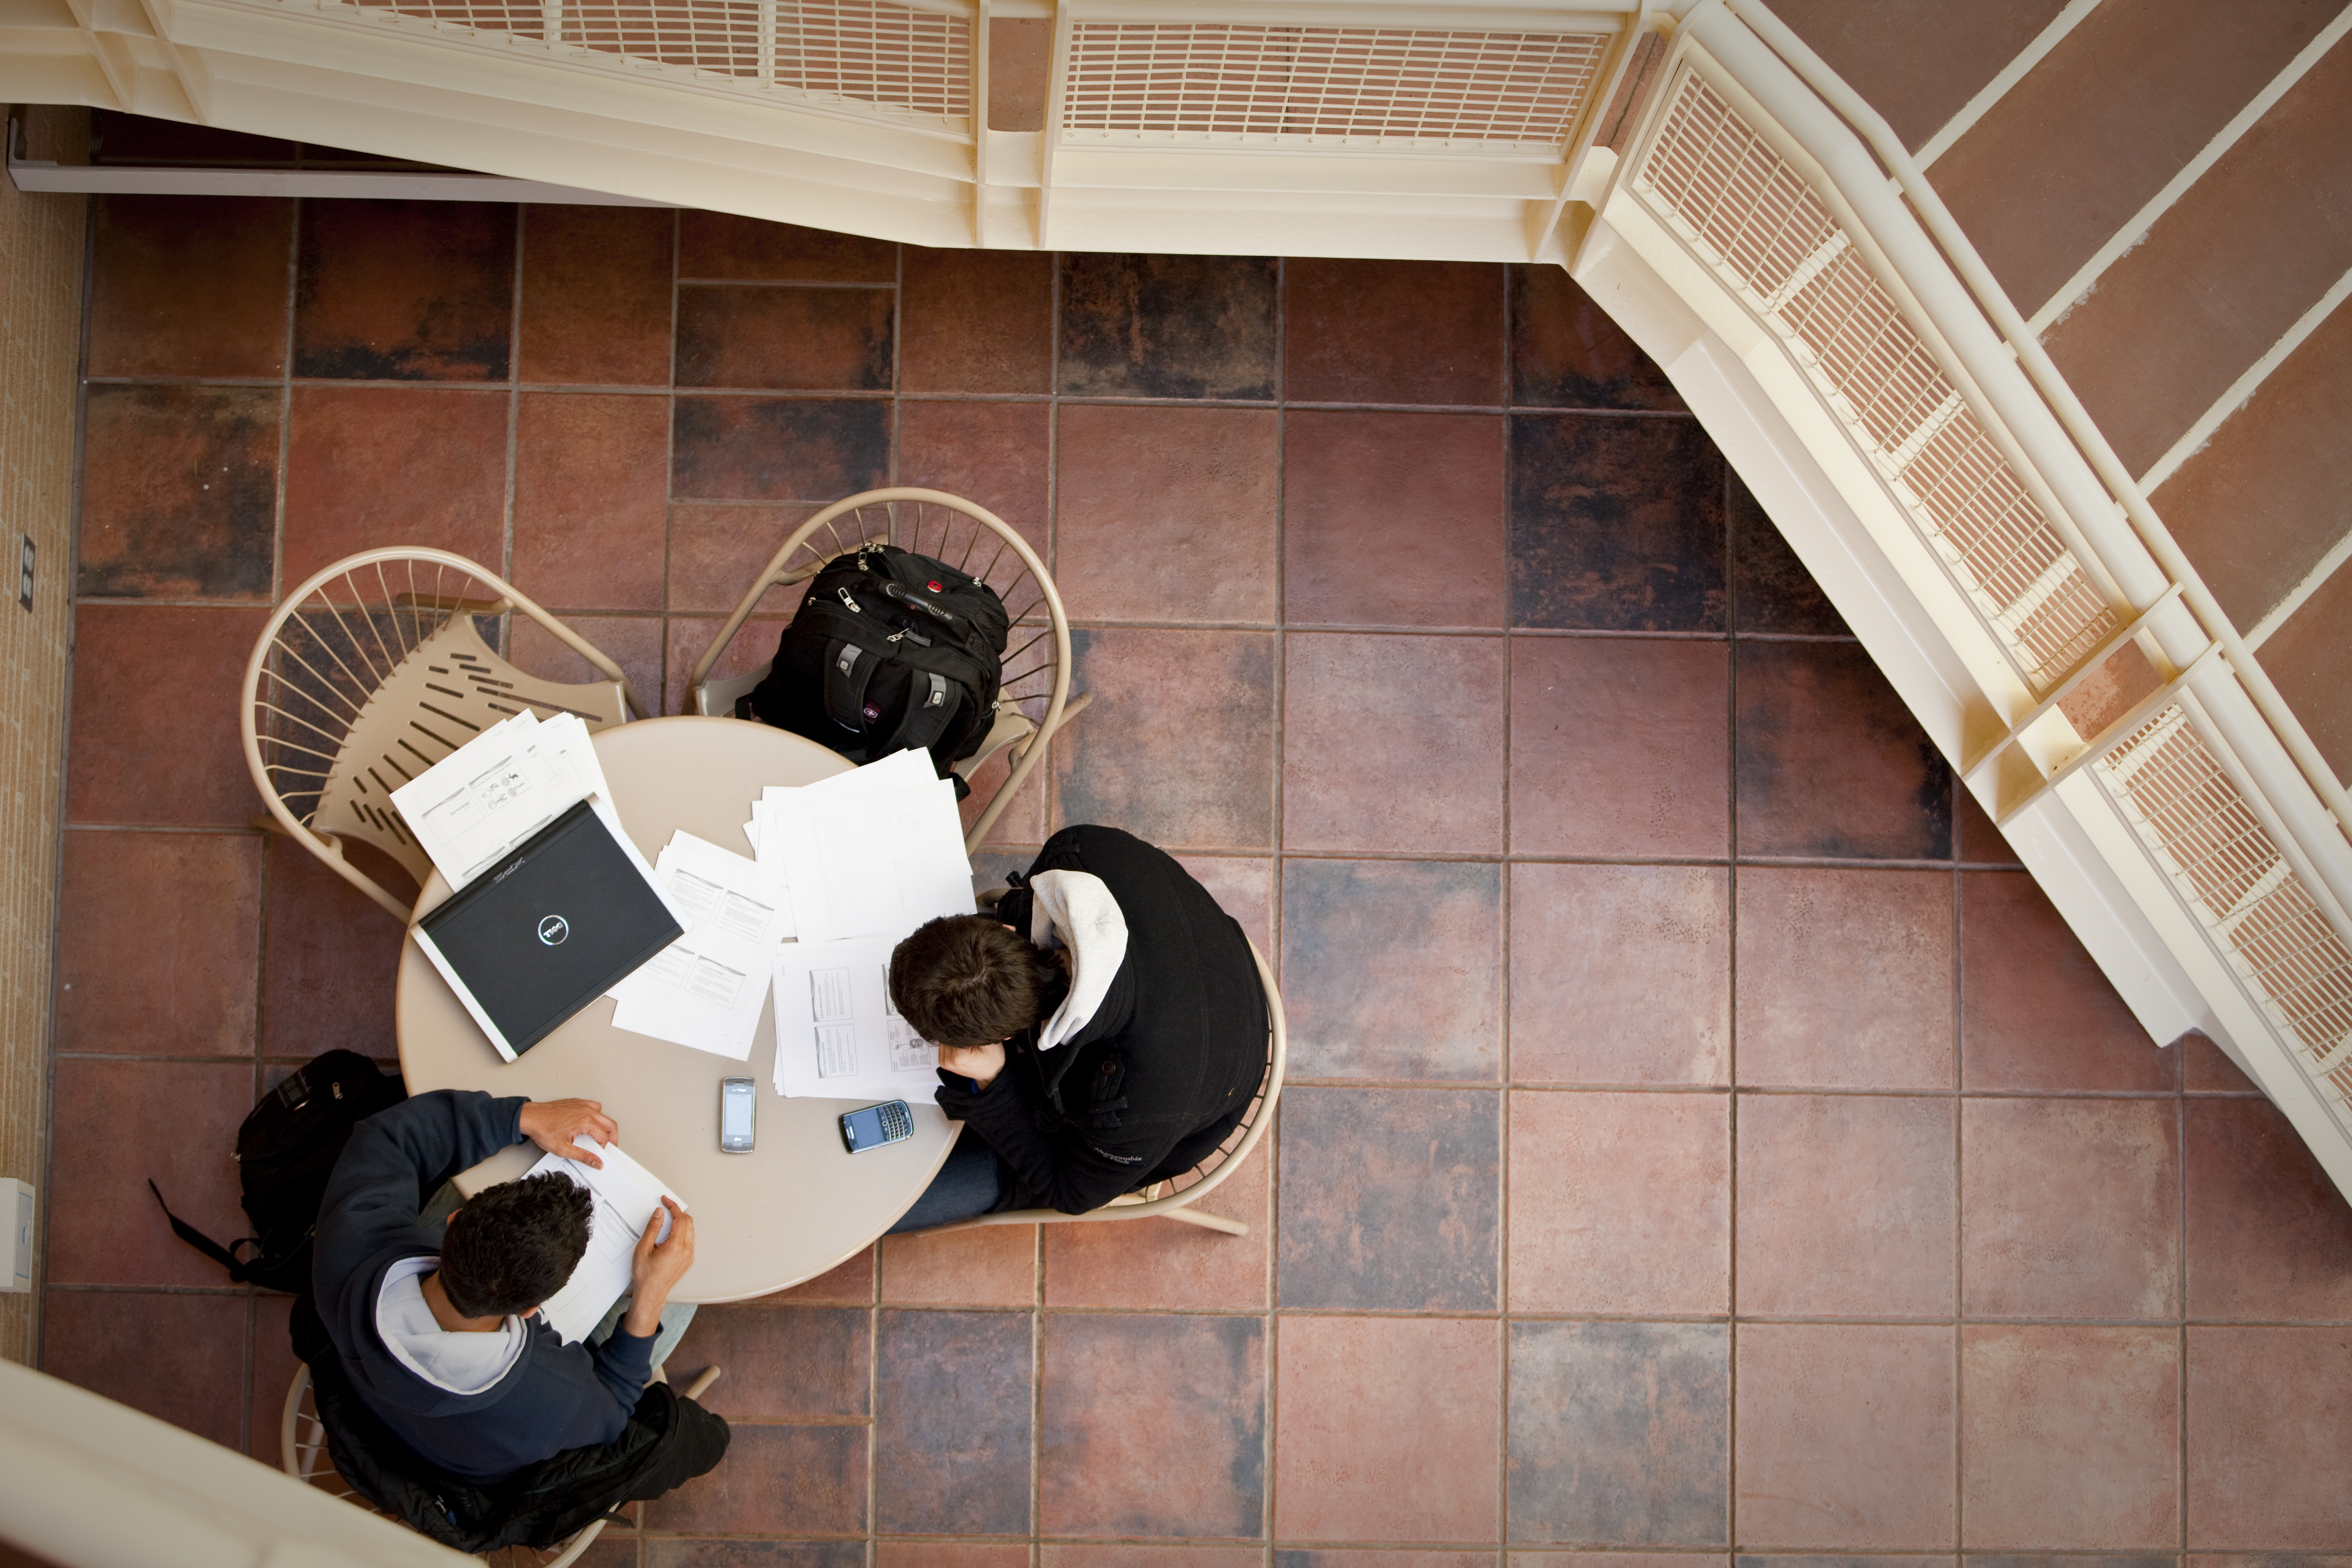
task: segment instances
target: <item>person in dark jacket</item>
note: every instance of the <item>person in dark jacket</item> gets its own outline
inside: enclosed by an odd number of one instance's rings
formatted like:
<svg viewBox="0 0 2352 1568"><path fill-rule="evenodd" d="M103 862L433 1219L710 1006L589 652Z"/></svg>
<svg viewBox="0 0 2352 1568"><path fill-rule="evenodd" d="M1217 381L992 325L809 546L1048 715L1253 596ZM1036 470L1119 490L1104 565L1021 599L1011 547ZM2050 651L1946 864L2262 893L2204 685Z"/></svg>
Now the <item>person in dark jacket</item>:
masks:
<svg viewBox="0 0 2352 1568"><path fill-rule="evenodd" d="M1268 1026L1263 988L1247 937L1205 889L1166 853L1117 828L1080 825L1054 835L993 914L934 919L897 947L890 966L891 998L910 1028L940 1047L940 1107L968 1128L939 1176L894 1229L909 1231L1001 1209L1041 1207L1084 1214L1136 1187L1181 1173L1219 1147L1246 1112L1265 1071Z"/></svg>
<svg viewBox="0 0 2352 1568"><path fill-rule="evenodd" d="M535 1102L463 1090L422 1093L359 1123L331 1176L317 1224L312 1288L317 1310L354 1392L396 1436L424 1459L467 1479L489 1482L565 1450L609 1444L621 1436L652 1372L651 1352L669 1291L693 1261L693 1219L671 1203L668 1227L649 1224L635 1255L633 1291L612 1333L601 1344L566 1343L537 1316L537 1307L562 1288L587 1246L587 1194L552 1173L488 1188L450 1216L439 1236L418 1220L428 1197L446 1179L523 1140L592 1166L603 1163L573 1137L613 1142L618 1127L593 1100Z"/></svg>

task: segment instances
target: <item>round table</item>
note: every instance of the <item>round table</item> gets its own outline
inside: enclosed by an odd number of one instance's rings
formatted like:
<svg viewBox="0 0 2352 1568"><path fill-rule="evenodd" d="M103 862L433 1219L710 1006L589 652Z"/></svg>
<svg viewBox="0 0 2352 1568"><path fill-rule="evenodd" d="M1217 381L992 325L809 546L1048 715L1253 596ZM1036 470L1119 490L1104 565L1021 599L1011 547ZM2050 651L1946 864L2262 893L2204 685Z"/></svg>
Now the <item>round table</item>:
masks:
<svg viewBox="0 0 2352 1568"><path fill-rule="evenodd" d="M678 1301L716 1302L767 1294L819 1274L857 1254L909 1207L944 1160L958 1129L931 1102L911 1103L915 1131L910 1140L852 1157L839 1137L838 1115L862 1102L781 1097L773 1092L773 1000L765 1006L750 1058L741 1062L613 1027L614 1001L602 996L511 1064L502 1060L413 939L404 942L397 978L396 1023L401 1068L411 1092L461 1088L535 1100L595 1099L620 1125L620 1144L685 1201L697 1222L697 1259L673 1295ZM838 755L790 732L735 719L685 716L646 720L601 730L593 741L622 823L649 864L678 827L738 854L750 850L740 830L764 785L801 785L849 769ZM755 1151L733 1156L718 1150L719 1083L727 1077L751 1077L758 1083ZM541 1153L526 1143L505 1151L458 1177L466 1192L521 1174ZM415 906L420 916L449 895L446 882L436 872Z"/></svg>

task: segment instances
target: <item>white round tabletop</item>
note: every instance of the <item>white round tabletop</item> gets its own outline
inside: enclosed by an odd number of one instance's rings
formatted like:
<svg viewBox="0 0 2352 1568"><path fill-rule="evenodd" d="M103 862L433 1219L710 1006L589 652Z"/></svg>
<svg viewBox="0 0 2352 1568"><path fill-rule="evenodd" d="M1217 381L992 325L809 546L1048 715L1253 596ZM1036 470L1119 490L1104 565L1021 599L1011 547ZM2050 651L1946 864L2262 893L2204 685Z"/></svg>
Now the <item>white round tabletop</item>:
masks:
<svg viewBox="0 0 2352 1568"><path fill-rule="evenodd" d="M914 1137L852 1157L839 1137L838 1116L864 1101L782 1098L773 1091L773 1001L766 1005L749 1060L742 1062L613 1027L614 1001L602 996L512 1063L502 1060L412 938L404 944L395 994L400 1065L410 1092L457 1088L536 1100L595 1099L619 1124L621 1145L686 1202L697 1223L697 1259L673 1295L679 1301L715 1302L767 1294L817 1275L858 1253L911 1205L945 1159L957 1130L931 1102L913 1103ZM849 769L839 756L791 732L734 719L684 716L640 721L602 730L593 740L624 827L649 864L678 827L740 854L749 850L740 830L763 786L806 784ZM726 1155L718 1147L720 1082L728 1077L751 1077L757 1085L754 1151ZM459 1176L466 1192L521 1174L541 1152L523 1143ZM418 916L449 895L437 872L419 896Z"/></svg>

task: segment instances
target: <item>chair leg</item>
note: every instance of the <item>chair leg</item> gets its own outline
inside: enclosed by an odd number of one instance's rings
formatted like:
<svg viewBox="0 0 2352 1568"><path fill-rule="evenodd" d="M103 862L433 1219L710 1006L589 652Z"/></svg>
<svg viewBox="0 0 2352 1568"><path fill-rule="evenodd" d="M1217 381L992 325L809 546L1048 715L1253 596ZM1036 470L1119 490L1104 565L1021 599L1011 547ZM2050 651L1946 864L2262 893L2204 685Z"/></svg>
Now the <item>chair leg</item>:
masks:
<svg viewBox="0 0 2352 1568"><path fill-rule="evenodd" d="M722 1368L714 1365L705 1369L685 1391L684 1397L697 1399L722 1375Z"/></svg>
<svg viewBox="0 0 2352 1568"><path fill-rule="evenodd" d="M1201 1211L1188 1206L1164 1211L1162 1217L1234 1236L1248 1236L1250 1227L1244 1223Z"/></svg>

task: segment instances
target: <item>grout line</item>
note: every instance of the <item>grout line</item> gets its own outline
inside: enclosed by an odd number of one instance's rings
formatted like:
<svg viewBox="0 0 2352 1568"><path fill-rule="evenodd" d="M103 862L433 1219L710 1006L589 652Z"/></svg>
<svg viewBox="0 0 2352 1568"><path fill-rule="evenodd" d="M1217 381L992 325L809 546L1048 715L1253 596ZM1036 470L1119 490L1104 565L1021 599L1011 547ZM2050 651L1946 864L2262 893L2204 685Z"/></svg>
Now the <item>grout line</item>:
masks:
<svg viewBox="0 0 2352 1568"><path fill-rule="evenodd" d="M1496 1531L1500 1543L1513 1537L1509 1489L1512 1381L1511 1369L1511 1132L1515 1098L1507 1090L1498 1103L1497 1152L1496 1304L1503 1315L1497 1330ZM1509 599L1512 587L1511 445L1509 422L1506 420L1496 452L1504 521L1497 546L1506 607L1502 650L1503 672L1502 845L1507 854L1513 844L1512 742L1516 730L1515 650ZM1498 1016L1498 1072L1507 1085L1510 1080L1513 1042L1510 1014L1512 910L1515 877L1507 866L1498 867L1497 971L1500 988ZM1505 396L1509 395L1512 362L1511 268L1498 268L1500 349Z"/></svg>
<svg viewBox="0 0 2352 1568"><path fill-rule="evenodd" d="M2137 481L2143 493L2153 493L2203 448L2224 424L2249 403L2262 385L2331 315L2352 291L2352 270L2347 270L2229 386Z"/></svg>
<svg viewBox="0 0 2352 1568"><path fill-rule="evenodd" d="M1924 171L1970 131L2000 100L2049 55L2095 6L2099 0L2072 0L2016 57L1913 154L1916 164Z"/></svg>
<svg viewBox="0 0 2352 1568"><path fill-rule="evenodd" d="M516 534L516 494L519 460L520 328L523 280L523 249L526 239L524 205L515 205L515 237L510 266L510 297L509 335L508 415L500 563L497 570L509 583L513 583ZM518 628L514 615L503 616L506 658L513 658Z"/></svg>
<svg viewBox="0 0 2352 1568"><path fill-rule="evenodd" d="M1738 758L1739 576L1732 505L1732 486L1737 482L1727 462L1725 466L1726 714L1727 739L1726 767L1727 803L1726 840L1730 855L1725 884L1726 1017L1726 1077L1731 1088L1727 1092L1727 1305L1733 1316L1726 1332L1726 1458L1725 1543L1729 1547L1739 1541L1738 1412L1738 1112L1739 1105L1738 973Z"/></svg>
<svg viewBox="0 0 2352 1568"><path fill-rule="evenodd" d="M1289 638L1286 571L1288 479L1287 258L1276 260L1275 323L1276 418L1275 549L1275 630L1270 652L1271 756L1269 942L1276 950L1265 957L1279 994L1282 973L1286 769L1284 721ZM1266 1155L1277 1162L1268 1172L1262 1327L1264 1381L1262 1401L1260 1533L1266 1543L1261 1559L1271 1563L1279 1501L1280 1363L1279 1306L1280 1184L1278 1165L1281 1106L1277 1100Z"/></svg>

